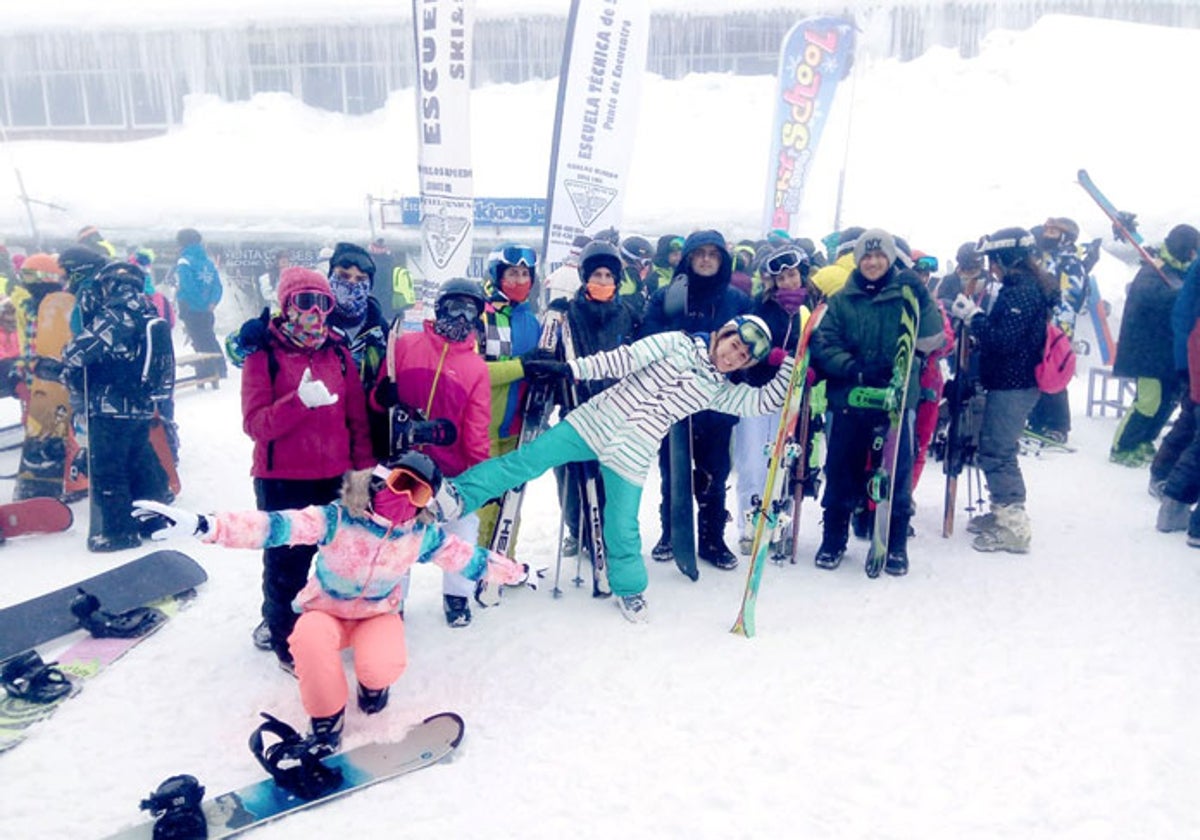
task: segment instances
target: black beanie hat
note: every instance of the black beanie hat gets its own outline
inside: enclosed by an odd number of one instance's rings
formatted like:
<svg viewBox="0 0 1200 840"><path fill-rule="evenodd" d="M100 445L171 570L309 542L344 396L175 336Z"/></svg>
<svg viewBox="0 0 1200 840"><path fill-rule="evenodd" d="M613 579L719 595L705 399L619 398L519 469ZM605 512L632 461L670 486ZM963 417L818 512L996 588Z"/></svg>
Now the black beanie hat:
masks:
<svg viewBox="0 0 1200 840"><path fill-rule="evenodd" d="M375 262L367 250L353 243L340 242L335 245L333 253L329 260L330 274L336 267L349 265L359 269L369 276L373 284L376 268Z"/></svg>
<svg viewBox="0 0 1200 840"><path fill-rule="evenodd" d="M1180 224L1171 229L1163 242L1171 256L1180 262L1185 263L1190 262L1195 252L1200 251L1200 231L1188 224Z"/></svg>

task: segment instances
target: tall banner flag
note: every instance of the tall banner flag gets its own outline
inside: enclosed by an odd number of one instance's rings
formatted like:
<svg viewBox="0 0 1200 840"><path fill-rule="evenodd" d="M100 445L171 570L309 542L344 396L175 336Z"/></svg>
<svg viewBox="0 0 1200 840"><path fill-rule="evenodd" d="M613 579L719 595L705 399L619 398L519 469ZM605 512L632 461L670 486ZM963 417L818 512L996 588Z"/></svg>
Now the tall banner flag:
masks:
<svg viewBox="0 0 1200 840"><path fill-rule="evenodd" d="M779 229L795 235L800 234L798 217L808 170L839 83L848 75L853 61L855 27L852 21L834 16L801 20L787 33L781 46L777 97L767 181L767 198L764 216L764 230Z"/></svg>
<svg viewBox="0 0 1200 840"><path fill-rule="evenodd" d="M472 24L470 0L413 0L413 20L416 43L418 159L421 221L421 267L429 286L436 286L449 277L466 277L472 251L474 208L469 119Z"/></svg>
<svg viewBox="0 0 1200 840"><path fill-rule="evenodd" d="M576 235L620 226L624 195L635 138L649 41L650 11L646 0L572 0L560 76L547 199L547 215L542 260L546 274L563 262Z"/></svg>

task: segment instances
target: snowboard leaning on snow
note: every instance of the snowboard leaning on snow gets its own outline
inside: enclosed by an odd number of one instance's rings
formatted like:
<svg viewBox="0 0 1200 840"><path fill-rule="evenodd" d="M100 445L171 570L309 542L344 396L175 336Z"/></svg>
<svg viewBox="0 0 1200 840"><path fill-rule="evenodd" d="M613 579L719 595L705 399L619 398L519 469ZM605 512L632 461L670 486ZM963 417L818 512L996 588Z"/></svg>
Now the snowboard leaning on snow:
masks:
<svg viewBox="0 0 1200 840"><path fill-rule="evenodd" d="M150 625L143 635L124 638L100 638L89 635L76 642L54 657L54 664L72 684L70 692L58 698L44 702L9 695L0 690L0 754L14 747L27 737L29 728L54 714L58 707L82 690L84 682L93 679L159 629L165 620L173 616L190 601L192 592L163 599L146 605L158 611L162 617Z"/></svg>
<svg viewBox="0 0 1200 840"><path fill-rule="evenodd" d="M117 614L143 606L165 597L182 594L208 580L206 572L188 555L172 550L159 550L122 565L38 597L0 610L0 661L73 632L81 627L80 620L70 606L81 590L97 599L102 610Z"/></svg>
<svg viewBox="0 0 1200 840"><path fill-rule="evenodd" d="M342 797L355 791L433 765L453 752L462 740L464 729L462 718L450 711L433 716L412 728L400 742L367 744L323 759L322 763L341 772L342 782L328 794L308 800L282 789L269 779L204 800L201 809L206 820L208 840L235 836L270 821ZM154 822L146 822L112 835L107 840L150 840L156 836Z"/></svg>

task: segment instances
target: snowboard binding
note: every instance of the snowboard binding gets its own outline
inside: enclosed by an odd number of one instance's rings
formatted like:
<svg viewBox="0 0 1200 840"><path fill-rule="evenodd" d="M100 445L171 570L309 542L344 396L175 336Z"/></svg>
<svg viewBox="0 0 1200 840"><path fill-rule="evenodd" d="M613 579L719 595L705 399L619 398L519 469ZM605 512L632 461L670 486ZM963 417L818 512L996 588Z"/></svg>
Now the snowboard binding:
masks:
<svg viewBox="0 0 1200 840"><path fill-rule="evenodd" d="M153 835L154 840L203 840L208 837L207 821L200 807L206 790L194 776L184 774L170 777L162 782L151 795L140 803L140 808L149 812L156 818Z"/></svg>
<svg viewBox="0 0 1200 840"><path fill-rule="evenodd" d="M0 683L11 698L37 703L52 703L72 693L74 686L68 677L57 667L55 662L45 663L36 651L31 650L8 659L0 667Z"/></svg>
<svg viewBox="0 0 1200 840"><path fill-rule="evenodd" d="M261 766L268 772L279 787L305 800L318 799L337 789L343 783L343 774L339 768L331 768L322 763L318 755L321 745L303 737L291 726L264 712L261 716L266 720L252 734L249 740L249 747ZM278 740L268 745L265 736L273 736Z"/></svg>
<svg viewBox="0 0 1200 840"><path fill-rule="evenodd" d="M149 607L137 607L122 613L112 613L102 609L98 598L82 589L78 589L79 593L70 603L70 611L79 620L82 627L97 638L133 638L145 635L162 623L166 616L159 610Z"/></svg>

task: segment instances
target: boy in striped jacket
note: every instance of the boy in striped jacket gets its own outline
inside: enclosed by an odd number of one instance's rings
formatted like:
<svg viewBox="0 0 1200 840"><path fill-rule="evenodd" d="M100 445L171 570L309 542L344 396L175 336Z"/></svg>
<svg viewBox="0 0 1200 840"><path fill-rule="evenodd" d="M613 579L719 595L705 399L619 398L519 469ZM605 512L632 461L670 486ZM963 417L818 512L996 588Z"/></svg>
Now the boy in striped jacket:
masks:
<svg viewBox="0 0 1200 840"><path fill-rule="evenodd" d="M748 417L778 410L784 404L793 361L776 359L780 371L761 388L731 382L727 375L762 361L772 352L768 325L756 316L740 315L727 322L713 335L672 332L653 334L636 342L568 362L535 359L524 363L526 375L579 380L620 379L615 385L582 404L546 433L514 452L481 463L444 483L438 501L441 518L453 519L560 464L598 459L606 492L603 532L608 554L610 583L623 615L632 622L645 622L649 616L643 595L648 579L642 556L638 517L643 481L671 424L704 409Z"/></svg>

